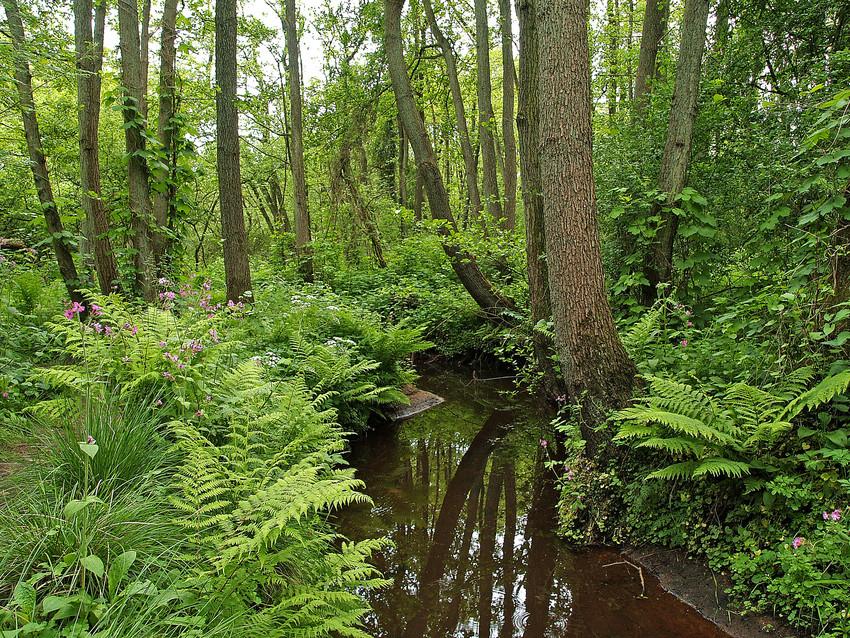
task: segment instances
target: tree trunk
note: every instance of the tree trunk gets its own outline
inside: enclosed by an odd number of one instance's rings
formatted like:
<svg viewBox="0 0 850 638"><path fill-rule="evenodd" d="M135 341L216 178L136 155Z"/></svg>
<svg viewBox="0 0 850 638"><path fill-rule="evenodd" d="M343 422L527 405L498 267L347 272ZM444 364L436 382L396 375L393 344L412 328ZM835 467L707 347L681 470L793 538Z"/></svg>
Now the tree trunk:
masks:
<svg viewBox="0 0 850 638"><path fill-rule="evenodd" d="M155 260L161 271L163 267L163 260L168 248L168 237L165 231L173 214L176 191L175 176L177 157L176 143L173 119L176 113L176 28L177 0L165 0L163 8L160 56L158 137L168 170L164 182L154 194L153 205L153 216L156 227L152 237L152 247Z"/></svg>
<svg viewBox="0 0 850 638"><path fill-rule="evenodd" d="M505 522L502 553L502 568L504 599L504 620L499 638L513 638L514 632L514 615L515 611L514 588L515 571L514 566L514 549L517 527L517 501L515 468L513 463L507 462L502 467L504 491L505 513Z"/></svg>
<svg viewBox="0 0 850 638"><path fill-rule="evenodd" d="M539 49L536 17L535 0L518 0L517 7L520 43L517 126L519 138L523 204L525 219L527 269L532 324L536 326L540 321L549 321L551 317L551 306L546 259L543 195L540 159ZM532 336L537 364L543 374L543 390L553 398L560 393L560 383L552 361L553 343L543 330L535 330Z"/></svg>
<svg viewBox="0 0 850 638"><path fill-rule="evenodd" d="M142 15L140 36L141 84L141 95L140 108L143 119L148 120L148 102L149 58L150 49L149 44L150 38L151 0L144 0L142 8Z"/></svg>
<svg viewBox="0 0 850 638"><path fill-rule="evenodd" d="M501 496L503 473L495 467L495 462L491 467L488 481L479 540L479 566L478 635L482 637L489 637L491 633L494 574L496 563L494 556L496 536L496 530Z"/></svg>
<svg viewBox="0 0 850 638"><path fill-rule="evenodd" d="M517 162L517 143L514 129L515 121L515 71L513 53L513 41L511 0L499 0L500 12L503 68L502 66L503 92L502 129L504 156L503 182L505 198L504 207L505 227L510 230L515 229L516 219Z"/></svg>
<svg viewBox="0 0 850 638"><path fill-rule="evenodd" d="M386 268L387 264L383 252L379 231L370 211L363 199L357 182L351 172L351 146L347 143L340 149L339 165L340 177L348 192L348 198L369 240L379 268Z"/></svg>
<svg viewBox="0 0 850 638"><path fill-rule="evenodd" d="M659 189L667 195L667 210L663 213L661 225L654 240L645 270L645 276L649 283L644 290L644 302L655 298L658 284L671 282L673 249L679 218L669 209L686 184L699 96L701 65L705 45L709 0L686 0L683 21L680 49L668 126L667 137L659 174ZM655 203L651 214L659 216L662 212L661 203Z"/></svg>
<svg viewBox="0 0 850 638"><path fill-rule="evenodd" d="M68 243L53 194L46 158L43 149L33 96L32 78L27 57L25 32L16 0L3 0L7 24L12 41L14 52L14 78L18 93L19 103L33 178L48 232L51 236L59 271L71 300L79 302L83 302L83 297L79 290L79 280L71 248Z"/></svg>
<svg viewBox="0 0 850 638"><path fill-rule="evenodd" d="M618 98L619 52L619 13L618 0L607 0L606 14L607 20L607 41L605 49L605 57L607 76L606 100L610 118L616 115Z"/></svg>
<svg viewBox="0 0 850 638"><path fill-rule="evenodd" d="M295 0L285 0L285 17L284 24L286 35L287 59L289 85L291 138L292 137L291 154L294 194L295 245L301 271L305 281L313 281L313 264L312 257L310 219L307 194L303 141L303 124L300 65L300 48L297 27Z"/></svg>
<svg viewBox="0 0 850 638"><path fill-rule="evenodd" d="M406 207L408 203L407 190L407 174L408 152L408 141L400 117L397 118L398 124L399 157L398 162L398 203L402 206Z"/></svg>
<svg viewBox="0 0 850 638"><path fill-rule="evenodd" d="M483 193L487 208L492 218L504 225L503 210L498 185L495 144L493 135L495 124L491 95L492 94L489 56L490 44L487 8L487 0L474 0L474 6L476 26L477 93L479 116L479 141L481 149L483 176Z"/></svg>
<svg viewBox="0 0 850 638"><path fill-rule="evenodd" d="M237 100L237 0L216 0L215 27L216 112L217 168L226 286L228 300L243 299L251 289L251 278L248 254L248 244L243 211L243 198L241 188L241 179Z"/></svg>
<svg viewBox="0 0 850 638"><path fill-rule="evenodd" d="M662 38L666 29L666 22L669 11L669 0L646 0L646 4L640 45L638 66L635 79L634 97L637 110L645 108L652 82L656 75L657 56Z"/></svg>
<svg viewBox="0 0 850 638"><path fill-rule="evenodd" d="M456 127L460 141L466 179L467 193L469 200L469 213L473 219L478 219L481 209L481 200L478 185L476 157L472 147L466 116L463 96L459 80L455 55L450 43L439 27L430 0L423 0L423 5L430 28L435 40L440 48L446 65L447 74L456 120Z"/></svg>
<svg viewBox="0 0 850 638"><path fill-rule="evenodd" d="M145 156L146 146L144 134L146 125L143 112L143 82L138 9L135 0L119 0L118 5L120 58L124 91L123 108L126 150L128 157L128 186L134 261L137 292L141 293L145 300L151 301L155 298L154 267L151 249L149 220L151 213L151 206L148 168Z"/></svg>
<svg viewBox="0 0 850 638"><path fill-rule="evenodd" d="M430 139L416 105L404 58L401 28L401 16L404 0L385 0L385 45L387 60L400 117L411 143L419 171L422 175L433 218L446 222L439 228L443 239L443 247L460 281L473 298L492 320L504 321L500 316L501 310L514 308L513 303L496 291L480 270L472 255L462 250L451 241L451 233L457 231L457 225L451 211L449 196L443 182Z"/></svg>
<svg viewBox="0 0 850 638"><path fill-rule="evenodd" d="M106 7L105 2L99 2L94 12L94 28L92 24L92 0L74 0L76 65L77 69L77 109L79 132L80 162L80 183L82 194L82 206L86 214L86 225L90 235L88 239L93 248L95 265L100 291L108 295L118 285L118 270L109 235L109 221L101 194L100 164L98 151L101 89L100 71L102 66Z"/></svg>
<svg viewBox="0 0 850 638"><path fill-rule="evenodd" d="M568 398L582 407L582 432L589 454L594 455L605 439L592 428L606 418L608 410L625 406L631 395L636 371L619 339L606 294L596 213L596 200L592 158L590 67L587 26L588 6L584 0L539 0L537 17L540 30L541 161L548 271L557 347L565 374Z"/></svg>

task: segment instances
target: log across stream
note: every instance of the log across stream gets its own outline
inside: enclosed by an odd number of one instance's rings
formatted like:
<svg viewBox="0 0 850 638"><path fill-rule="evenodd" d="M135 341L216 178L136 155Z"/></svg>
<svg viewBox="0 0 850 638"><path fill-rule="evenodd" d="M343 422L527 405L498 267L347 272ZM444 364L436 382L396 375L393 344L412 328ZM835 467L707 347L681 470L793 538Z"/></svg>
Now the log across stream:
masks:
<svg viewBox="0 0 850 638"><path fill-rule="evenodd" d="M378 429L353 443L350 459L374 504L352 507L339 514L340 531L353 540L379 536L389 537L394 544L376 557L376 564L392 585L369 594L374 611L367 620L367 629L373 637L478 637L673 638L719 638L727 635L692 609L662 589L657 580L613 549L571 550L555 536L557 499L552 470L547 468L549 421L529 404L508 401L497 392L496 384L475 380L455 372L440 371L427 374L420 380L419 387L445 398L445 402L413 418Z"/></svg>

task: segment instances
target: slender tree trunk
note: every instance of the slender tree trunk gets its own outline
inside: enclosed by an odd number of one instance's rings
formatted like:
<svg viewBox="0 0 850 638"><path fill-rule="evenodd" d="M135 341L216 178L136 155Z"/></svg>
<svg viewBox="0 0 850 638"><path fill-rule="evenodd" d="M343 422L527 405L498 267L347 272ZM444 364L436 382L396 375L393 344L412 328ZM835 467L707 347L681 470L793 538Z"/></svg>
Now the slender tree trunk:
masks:
<svg viewBox="0 0 850 638"><path fill-rule="evenodd" d="M248 254L248 243L244 219L241 179L237 100L237 0L216 0L215 28L216 111L217 167L226 285L228 300L243 299L251 289L251 278Z"/></svg>
<svg viewBox="0 0 850 638"><path fill-rule="evenodd" d="M71 248L65 233L53 194L46 158L43 149L33 94L31 73L27 57L26 37L18 5L16 0L3 0L6 16L6 20L14 51L14 76L33 178L48 232L51 236L58 268L70 298L75 301L82 302L83 297L79 290L79 280Z"/></svg>
<svg viewBox="0 0 850 638"><path fill-rule="evenodd" d="M503 182L505 198L504 209L505 227L510 230L515 229L516 219L517 161L517 143L514 129L515 121L515 87L514 83L516 74L513 55L513 44L511 0L499 0L503 65L502 70L503 88L502 129L504 152Z"/></svg>
<svg viewBox="0 0 850 638"><path fill-rule="evenodd" d="M154 266L151 248L149 219L151 215L151 206L148 167L144 154L146 150L144 131L146 125L143 112L143 82L138 9L135 0L118 0L119 42L121 53L122 82L124 89L123 112L126 148L128 159L128 185L130 209L136 283L137 290L146 300L151 301L155 298Z"/></svg>
<svg viewBox="0 0 850 638"><path fill-rule="evenodd" d="M646 4L640 45L638 66L635 79L634 97L636 108L641 111L646 105L652 82L656 75L657 56L662 38L666 29L666 22L669 9L669 0L646 0Z"/></svg>
<svg viewBox="0 0 850 638"><path fill-rule="evenodd" d="M498 184L494 136L495 122L491 96L492 92L490 68L490 42L487 9L487 0L474 0L476 28L477 92L479 116L479 141L481 149L483 176L483 193L487 208L492 218L504 225L504 216Z"/></svg>
<svg viewBox="0 0 850 638"><path fill-rule="evenodd" d="M141 105L140 109L144 119L148 120L148 96L147 98L149 79L150 30L151 12L151 0L144 0L142 8L142 15L140 37L141 82Z"/></svg>
<svg viewBox="0 0 850 638"><path fill-rule="evenodd" d="M699 96L701 65L705 45L709 0L686 0L683 21L680 49L668 126L667 137L659 174L659 189L667 195L667 210L663 213L661 225L655 238L644 275L650 284L644 289L644 302L649 301L656 296L658 284L671 282L673 249L679 218L669 209L686 184ZM660 215L662 211L661 203L655 203L653 207L652 215Z"/></svg>
<svg viewBox="0 0 850 638"><path fill-rule="evenodd" d="M451 210L449 197L443 182L430 139L416 105L404 58L401 28L401 16L404 0L385 0L385 46L389 70L401 120L411 142L419 171L422 175L433 218L444 221L440 231L443 238L443 247L460 281L482 309L493 319L501 321L500 311L514 307L512 302L496 291L480 270L472 255L460 249L451 239L451 233L458 229Z"/></svg>
<svg viewBox="0 0 850 638"><path fill-rule="evenodd" d="M291 139L291 159L294 193L294 213L296 240L295 244L301 271L305 281L312 281L313 277L310 218L308 205L303 140L303 124L300 65L300 51L295 0L285 0L285 16L284 25L286 34L287 60L289 83Z"/></svg>
<svg viewBox="0 0 850 638"><path fill-rule="evenodd" d="M177 0L165 0L163 8L160 56L158 138L161 145L168 171L164 177L165 184L160 185L154 194L153 205L153 215L155 227L152 239L152 246L155 260L161 270L169 242L166 229L173 214L174 199L176 194L175 175L177 156L173 119L176 113L176 28Z"/></svg>
<svg viewBox="0 0 850 638"><path fill-rule="evenodd" d="M607 0L606 14L607 18L607 40L605 52L607 71L607 83L606 100L610 117L616 116L619 90L618 83L619 67L619 14L618 0Z"/></svg>
<svg viewBox="0 0 850 638"><path fill-rule="evenodd" d="M606 419L608 410L624 406L631 396L635 377L635 368L620 342L608 302L605 286L596 213L596 201L592 156L590 65L587 28L588 6L585 0L539 0L537 19L541 28L540 39L541 160L548 271L557 346L566 379L568 398L582 407L582 432L589 453L593 455L605 440L592 427Z"/></svg>
<svg viewBox="0 0 850 638"><path fill-rule="evenodd" d="M472 147L467 121L464 102L458 75L455 54L450 43L439 27L430 0L422 0L429 26L434 38L441 50L446 66L447 74L456 120L456 127L459 136L465 172L470 215L474 220L479 217L481 209L481 200L478 186L477 169L477 160Z"/></svg>
<svg viewBox="0 0 850 638"><path fill-rule="evenodd" d="M517 7L520 44L517 123L522 181L522 192L525 221L527 268L532 325L551 320L551 305L546 258L546 241L544 221L543 190L540 161L541 139L539 89L539 47L536 18L535 0L518 0ZM546 332L536 329L532 335L536 361L543 374L544 391L553 398L559 394L560 381L552 361L553 345Z"/></svg>
<svg viewBox="0 0 850 638"><path fill-rule="evenodd" d="M408 151L408 141L400 117L398 117L398 134L399 148L398 171L398 203L402 206L406 207L408 203L407 190L407 173Z"/></svg>
<svg viewBox="0 0 850 638"><path fill-rule="evenodd" d="M94 28L92 24L92 0L74 0L76 65L77 69L77 99L80 157L80 182L82 194L82 206L86 214L86 226L91 235L88 239L93 249L95 266L100 290L103 294L109 294L118 283L118 270L109 235L109 221L101 194L99 151L99 132L101 85L100 73L103 56L103 36L105 27L106 3L99 2L94 12Z"/></svg>
<svg viewBox="0 0 850 638"><path fill-rule="evenodd" d="M347 143L341 148L339 160L340 177L348 192L348 198L355 211L372 248L373 253L378 264L379 268L386 268L387 264L383 254L383 250L379 232L371 213L363 200L358 184L351 172L351 146Z"/></svg>
<svg viewBox="0 0 850 638"><path fill-rule="evenodd" d="M270 179L270 189L275 202L274 209L276 212L276 219L279 219L283 232L290 233L292 229L289 217L286 211L285 202L286 178L286 174L284 174L284 190L281 189L277 173L275 172Z"/></svg>

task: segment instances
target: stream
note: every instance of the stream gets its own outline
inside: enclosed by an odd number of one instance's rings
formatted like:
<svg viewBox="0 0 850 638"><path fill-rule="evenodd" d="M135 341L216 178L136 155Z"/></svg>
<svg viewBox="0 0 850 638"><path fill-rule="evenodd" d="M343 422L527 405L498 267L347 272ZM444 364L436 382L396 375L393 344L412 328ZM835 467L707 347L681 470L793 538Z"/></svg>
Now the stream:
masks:
<svg viewBox="0 0 850 638"><path fill-rule="evenodd" d="M555 536L557 496L552 469L546 469L547 451L539 442L548 435L548 420L527 402L513 402L498 392L500 382L475 380L461 373L442 371L425 374L418 385L445 398L446 402L409 420L378 428L353 442L350 459L374 504L351 507L339 514L339 531L353 540L386 536L395 544L375 557L375 563L392 585L368 594L374 610L365 621L371 636L396 638L491 637L719 638L727 635L661 588L657 580L644 571L645 593L643 597L640 574L617 551L606 549L572 550Z"/></svg>

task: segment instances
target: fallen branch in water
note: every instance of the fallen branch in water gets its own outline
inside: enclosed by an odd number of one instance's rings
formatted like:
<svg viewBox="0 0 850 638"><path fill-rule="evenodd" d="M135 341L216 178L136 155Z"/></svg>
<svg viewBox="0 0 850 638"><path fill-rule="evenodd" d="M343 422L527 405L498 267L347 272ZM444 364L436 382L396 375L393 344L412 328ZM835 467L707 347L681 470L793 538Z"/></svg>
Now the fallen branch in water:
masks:
<svg viewBox="0 0 850 638"><path fill-rule="evenodd" d="M623 564L631 567L638 571L641 583L642 590L640 598L646 598L645 589L645 581L642 569L641 567L629 561L624 560L603 565L603 568L608 567L619 565Z"/></svg>

